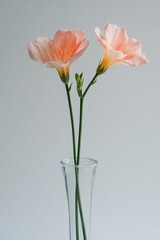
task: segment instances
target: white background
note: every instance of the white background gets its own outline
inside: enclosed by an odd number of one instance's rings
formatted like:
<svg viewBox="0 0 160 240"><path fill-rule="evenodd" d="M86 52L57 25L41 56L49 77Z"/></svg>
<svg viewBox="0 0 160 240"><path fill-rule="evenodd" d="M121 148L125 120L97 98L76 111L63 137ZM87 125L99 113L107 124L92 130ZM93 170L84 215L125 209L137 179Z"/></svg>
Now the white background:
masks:
<svg viewBox="0 0 160 240"><path fill-rule="evenodd" d="M97 171L92 214L92 240L102 239L111 240L160 240L160 234L160 94L160 28L159 1L133 0L110 1L102 0L95 1L87 0L44 0L20 0L0 0L0 126L0 240L43 240L68 239L67 207L63 176L59 165L60 160L72 155L70 122L65 89L55 69L49 69L39 63L33 62L28 56L26 45L38 36L46 36L51 38L58 29L73 29L78 28L86 30L86 37L90 42L90 46L82 57L71 66L70 80L74 82L74 72L84 72L85 87L94 74L98 63L103 54L103 50L98 41L93 29L98 26L102 29L107 22L126 27L129 36L137 38L142 42L143 51L151 63L141 68L128 67L122 65L111 68L105 75L99 77L97 82L87 95L85 102L82 149L82 155L97 159L99 163ZM72 92L76 123L78 115L78 99L76 93L75 85L73 85Z"/></svg>

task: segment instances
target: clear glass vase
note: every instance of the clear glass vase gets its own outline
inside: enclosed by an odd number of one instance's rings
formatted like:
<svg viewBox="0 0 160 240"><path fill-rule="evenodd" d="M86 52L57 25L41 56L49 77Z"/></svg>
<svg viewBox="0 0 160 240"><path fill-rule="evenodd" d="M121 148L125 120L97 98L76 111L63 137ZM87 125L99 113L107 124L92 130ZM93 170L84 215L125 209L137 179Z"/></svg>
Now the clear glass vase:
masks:
<svg viewBox="0 0 160 240"><path fill-rule="evenodd" d="M96 160L88 158L82 157L81 156L79 165L74 165L74 161L71 157L62 161L61 160L61 164L64 176L66 189L68 206L69 220L69 240L90 240L91 213L92 196L94 184L96 168L98 163Z"/></svg>

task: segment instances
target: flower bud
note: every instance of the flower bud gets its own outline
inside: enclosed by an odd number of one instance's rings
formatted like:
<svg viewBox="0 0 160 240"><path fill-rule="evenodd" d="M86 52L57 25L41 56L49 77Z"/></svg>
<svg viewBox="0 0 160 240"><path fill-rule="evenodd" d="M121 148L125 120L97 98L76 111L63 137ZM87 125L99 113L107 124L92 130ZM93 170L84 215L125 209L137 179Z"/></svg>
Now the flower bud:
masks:
<svg viewBox="0 0 160 240"><path fill-rule="evenodd" d="M82 89L84 80L83 77L83 73L80 74L80 76L77 72L75 75L75 77L77 84L77 90L79 97L82 97Z"/></svg>

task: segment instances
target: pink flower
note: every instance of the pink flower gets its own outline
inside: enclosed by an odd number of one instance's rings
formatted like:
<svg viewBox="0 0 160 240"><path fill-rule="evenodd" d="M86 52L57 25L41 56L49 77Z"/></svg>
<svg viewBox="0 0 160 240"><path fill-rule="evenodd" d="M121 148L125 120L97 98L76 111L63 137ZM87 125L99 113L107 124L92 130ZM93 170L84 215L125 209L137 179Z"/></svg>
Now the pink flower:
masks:
<svg viewBox="0 0 160 240"><path fill-rule="evenodd" d="M51 68L56 68L60 76L61 80L65 83L69 80L69 70L71 63L81 56L87 47L89 43L88 40L86 40L84 32L81 30L76 30L70 31L64 30L60 30L55 33L55 35L53 39L49 39L45 37L38 37L34 42L30 42L28 46L29 57L30 56L32 60L40 62Z"/></svg>
<svg viewBox="0 0 160 240"><path fill-rule="evenodd" d="M104 32L104 37L102 34L99 29L100 28L95 28L95 32L101 45L103 46L104 50L104 55L97 70L100 74L106 71L108 67L113 66L119 64L124 64L134 66L140 66L144 65L149 62L148 61L141 51L141 43L135 39L133 38L129 38L127 35L125 28L121 27L116 26L118 25L107 24L105 27Z"/></svg>

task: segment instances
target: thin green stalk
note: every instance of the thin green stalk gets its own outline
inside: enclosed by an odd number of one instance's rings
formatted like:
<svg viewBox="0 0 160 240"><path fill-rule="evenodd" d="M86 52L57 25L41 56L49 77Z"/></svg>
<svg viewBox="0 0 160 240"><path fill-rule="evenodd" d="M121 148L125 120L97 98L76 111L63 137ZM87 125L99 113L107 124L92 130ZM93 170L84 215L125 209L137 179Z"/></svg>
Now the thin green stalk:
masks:
<svg viewBox="0 0 160 240"><path fill-rule="evenodd" d="M78 211L78 196L77 198L78 194L78 189L77 184L78 184L76 179L76 183L75 196L75 209L76 213L75 211L76 225L76 240L79 240L79 226ZM75 169L75 173L76 172L77 169ZM78 175L77 174L77 173L74 174Z"/></svg>
<svg viewBox="0 0 160 240"><path fill-rule="evenodd" d="M88 85L82 96L84 97L82 98L84 98L89 89L94 83L94 82L96 79L98 75L97 71L93 78Z"/></svg>
<svg viewBox="0 0 160 240"><path fill-rule="evenodd" d="M82 208L80 193L79 184L78 173L78 169L75 170L77 170L76 179L77 184L76 186L77 198L79 209L80 216L82 228L83 236L84 240L87 240L86 230L84 218Z"/></svg>
<svg viewBox="0 0 160 240"><path fill-rule="evenodd" d="M77 165L79 165L80 157L81 143L82 129L82 125L83 111L83 102L84 98L82 97L80 97L80 109L79 124L79 130L78 143L77 158Z"/></svg>
<svg viewBox="0 0 160 240"><path fill-rule="evenodd" d="M73 114L71 100L70 95L70 91L67 83L65 84L67 96L69 108L71 122L72 134L73 149L73 152L74 162L76 166L76 145L75 136L74 123Z"/></svg>
<svg viewBox="0 0 160 240"><path fill-rule="evenodd" d="M73 151L74 160L74 164L77 165L76 158L76 145L75 138L74 121L72 107L70 95L70 91L68 85L69 84L65 84L67 96L69 108L71 122L72 134ZM77 188L78 190L77 183L78 185L77 178L77 172L75 168L76 182L75 199L75 214L76 224L75 222L76 226L76 240L79 240L79 235L78 218L78 197Z"/></svg>
<svg viewBox="0 0 160 240"><path fill-rule="evenodd" d="M77 182L76 189L78 196L77 194L78 199L76 200L78 200L80 216L81 219L82 229L84 240L87 240L86 231L85 223L83 214L81 200L79 186L78 172L78 168L77 167L76 182ZM81 142L82 128L83 111L83 102L84 98L82 97L80 97L80 108L79 125L79 130L78 143L77 160L77 165L79 165L80 159Z"/></svg>
<svg viewBox="0 0 160 240"><path fill-rule="evenodd" d="M78 179L79 174L79 170L80 169L76 168L76 186L77 200L77 204L78 202L80 216L82 228L83 236L84 240L87 240L86 230L84 218L83 213L81 201L79 185L79 177ZM81 96L80 101L80 108L79 125L79 130L78 143L77 160L77 166L79 165L80 157L81 142L82 128L83 109L83 99Z"/></svg>

